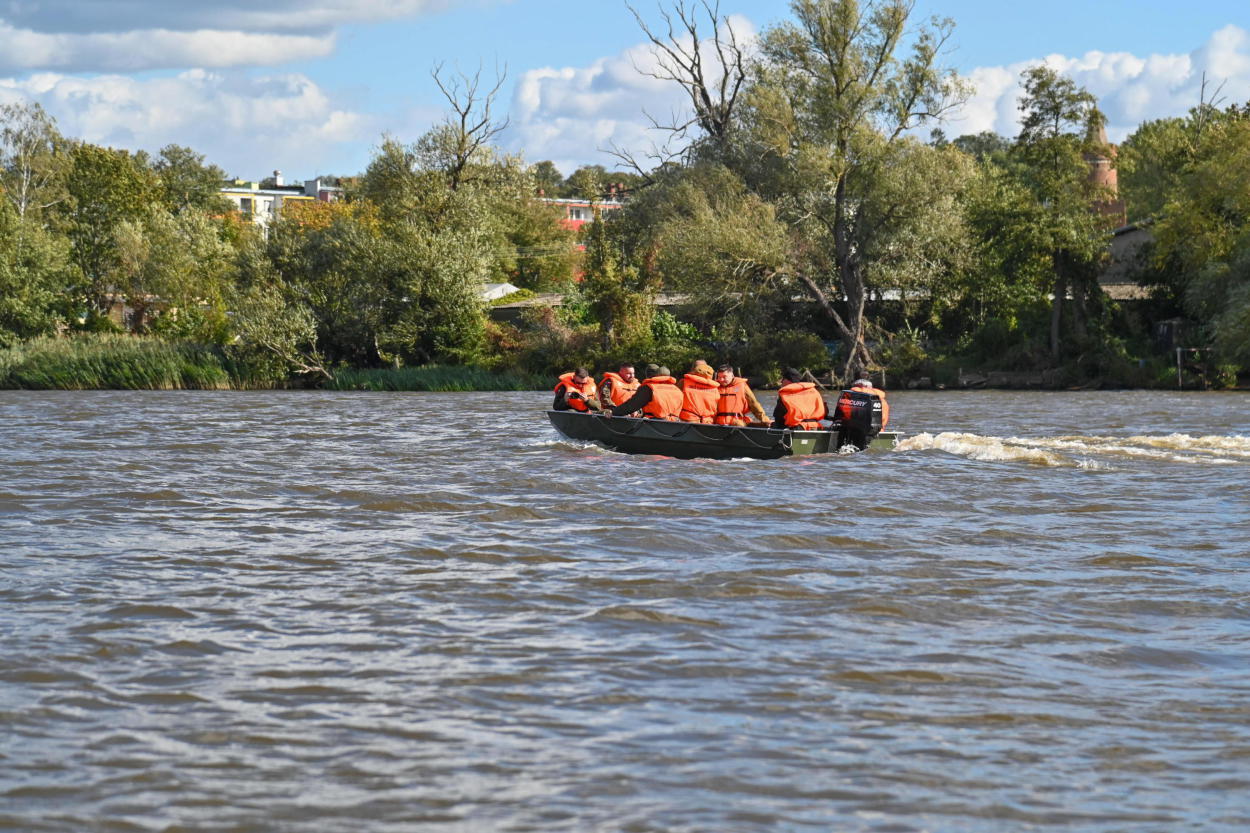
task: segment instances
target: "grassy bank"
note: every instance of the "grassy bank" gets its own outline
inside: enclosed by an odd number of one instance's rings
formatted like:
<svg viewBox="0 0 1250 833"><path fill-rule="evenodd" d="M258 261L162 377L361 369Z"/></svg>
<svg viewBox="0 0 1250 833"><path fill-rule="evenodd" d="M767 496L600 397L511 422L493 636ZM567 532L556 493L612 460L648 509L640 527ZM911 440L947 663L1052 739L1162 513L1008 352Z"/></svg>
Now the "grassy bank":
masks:
<svg viewBox="0 0 1250 833"><path fill-rule="evenodd" d="M39 339L0 351L0 389L65 390L120 389L124 390L229 389L261 389L306 384L273 375L272 369L254 367L240 361L230 350L217 346L113 334L92 334L68 338ZM381 370L335 369L333 379L321 383L320 388L335 390L402 391L509 391L546 389L553 383L542 377L517 371L497 373L475 367L432 366Z"/></svg>
<svg viewBox="0 0 1250 833"><path fill-rule="evenodd" d="M77 390L96 389L225 389L238 386L238 373L221 350L213 346L108 334L59 339L49 338L34 340L0 352L0 388Z"/></svg>

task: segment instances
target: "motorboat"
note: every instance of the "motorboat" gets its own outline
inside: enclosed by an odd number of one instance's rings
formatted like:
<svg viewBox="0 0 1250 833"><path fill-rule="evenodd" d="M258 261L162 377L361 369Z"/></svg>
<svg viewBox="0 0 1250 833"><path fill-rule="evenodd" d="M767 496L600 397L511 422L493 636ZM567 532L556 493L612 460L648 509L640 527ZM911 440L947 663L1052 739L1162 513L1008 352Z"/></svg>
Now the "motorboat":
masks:
<svg viewBox="0 0 1250 833"><path fill-rule="evenodd" d="M880 431L871 436L862 447L850 441L842 430L796 430L759 426L734 426L605 415L591 412L547 410L547 415L555 430L568 439L594 443L611 450L633 454L659 455L684 459L707 458L719 459L738 458L773 459L814 454L845 453L893 448L899 438L899 432Z"/></svg>

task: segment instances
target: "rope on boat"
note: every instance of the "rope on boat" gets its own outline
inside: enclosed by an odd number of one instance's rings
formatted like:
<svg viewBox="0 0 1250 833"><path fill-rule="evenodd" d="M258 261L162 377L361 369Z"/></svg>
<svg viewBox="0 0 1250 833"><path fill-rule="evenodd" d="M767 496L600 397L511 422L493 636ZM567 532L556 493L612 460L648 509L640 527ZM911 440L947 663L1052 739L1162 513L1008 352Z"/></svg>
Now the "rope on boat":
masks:
<svg viewBox="0 0 1250 833"><path fill-rule="evenodd" d="M777 442L765 444L759 444L752 438L750 434L738 427L734 427L728 436L739 435L747 442L756 448L763 450L770 450L780 444L784 448L790 449L790 445L786 444L789 434L788 432L784 432Z"/></svg>
<svg viewBox="0 0 1250 833"><path fill-rule="evenodd" d="M670 422L665 420L629 418L635 423L626 431L618 431L611 425L615 417L606 417L603 426L611 433L619 437L626 437L635 434L647 423L657 428L656 433L667 439L678 439L692 430L705 442L718 442L723 437L710 437L696 429L702 423L686 423L683 429L671 435L658 430L658 426ZM761 444L755 441L752 436L740 427L734 426L723 438L728 439L736 434L756 448L762 450L770 450L778 446L788 450L792 449L792 432L784 429L776 442Z"/></svg>
<svg viewBox="0 0 1250 833"><path fill-rule="evenodd" d="M643 427L643 420L638 419L634 425L625 431L616 431L612 426L613 417L604 417L604 425L609 432L619 436L629 436L635 433Z"/></svg>
<svg viewBox="0 0 1250 833"><path fill-rule="evenodd" d="M612 421L616 417L606 417L603 425L609 432L621 437L633 435L646 425L656 426L673 423L667 420L649 419L642 418L638 419L630 418L635 424L625 431L616 431L612 426ZM687 424L684 429L674 434L665 434L661 430L656 432L665 438L672 439L680 438L692 428L694 424ZM679 422L675 424L683 424Z"/></svg>

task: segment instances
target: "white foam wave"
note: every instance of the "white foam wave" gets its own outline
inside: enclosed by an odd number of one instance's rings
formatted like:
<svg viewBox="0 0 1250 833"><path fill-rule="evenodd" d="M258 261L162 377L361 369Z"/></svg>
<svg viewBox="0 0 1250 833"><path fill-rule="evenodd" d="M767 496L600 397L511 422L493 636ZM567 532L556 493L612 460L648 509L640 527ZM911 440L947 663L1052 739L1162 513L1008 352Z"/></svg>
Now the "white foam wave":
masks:
<svg viewBox="0 0 1250 833"><path fill-rule="evenodd" d="M966 433L945 432L935 435L923 433L901 440L895 448L897 451L939 450L977 460L1022 462L1052 466L1060 466L1070 464L1059 455L1040 449L1016 445L999 438Z"/></svg>
<svg viewBox="0 0 1250 833"><path fill-rule="evenodd" d="M1099 436L1017 437L1002 438L965 433L945 432L936 435L924 433L902 440L895 449L901 451L939 450L977 460L1008 461L1054 466L1074 466L1091 470L1105 470L1112 467L1115 461L1141 460L1214 465L1238 465L1250 460L1250 437L1205 435L1197 437L1181 434L1116 437Z"/></svg>
<svg viewBox="0 0 1250 833"><path fill-rule="evenodd" d="M1164 436L1136 436L1123 438L1096 436L1071 436L1047 438L1009 438L1009 442L1035 447L1124 458L1148 459L1182 463L1201 463L1221 465L1235 464L1250 457L1250 450L1240 444L1246 439L1239 437L1191 437L1180 433Z"/></svg>

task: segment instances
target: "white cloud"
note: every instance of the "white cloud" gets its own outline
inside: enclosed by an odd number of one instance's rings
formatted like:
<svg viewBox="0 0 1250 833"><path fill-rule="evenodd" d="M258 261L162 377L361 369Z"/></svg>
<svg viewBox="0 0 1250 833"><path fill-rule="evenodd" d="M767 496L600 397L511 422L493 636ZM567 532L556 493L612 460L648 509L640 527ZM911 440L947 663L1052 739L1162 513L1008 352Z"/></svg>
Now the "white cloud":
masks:
<svg viewBox="0 0 1250 833"><path fill-rule="evenodd" d="M1250 99L1250 32L1230 24L1213 33L1206 43L1191 53L1141 57L1126 53L1089 52L1079 57L1051 55L1006 66L978 68L968 75L978 91L947 128L948 135L993 131L1012 138L1019 130L1020 73L1027 68L1043 62L1094 94L1108 119L1107 132L1111 141L1121 141L1144 121L1182 115L1201 101L1204 72L1207 84L1206 94L1208 101L1218 87L1224 103L1243 103Z"/></svg>
<svg viewBox="0 0 1250 833"><path fill-rule="evenodd" d="M20 81L0 81L0 101L38 100L56 120L63 134L101 145L154 152L170 143L188 146L224 169L228 175L258 180L276 167L294 176L357 173L359 168L342 168L347 156L355 156L381 132L373 118L337 104L306 76L290 74L255 78L194 69L168 78L142 80L116 75L87 78L45 73ZM363 167L363 160L353 158L351 164Z"/></svg>
<svg viewBox="0 0 1250 833"><path fill-rule="evenodd" d="M0 72L16 72L32 69L68 71L121 72L190 67L218 68L236 66L275 65L290 61L324 57L333 51L335 40L333 35L314 36L201 30L187 32L152 30L99 34L45 34L19 30L0 24Z"/></svg>
<svg viewBox="0 0 1250 833"><path fill-rule="evenodd" d="M363 23L402 18L465 4L467 0L197 0L190 2L175 0L47 0L24 2L19 1L0 5L0 19L17 28L46 33L120 32L153 29L184 31L226 28L232 30L257 32L324 31L349 23Z"/></svg>
<svg viewBox="0 0 1250 833"><path fill-rule="evenodd" d="M491 0L216 0L212 2L172 2L168 0L45 0L41 2L10 2L0 6L0 72L52 70L66 72L121 72L198 67L274 66L290 61L324 57L334 50L336 29L342 25L405 18L466 3L483 3Z"/></svg>
<svg viewBox="0 0 1250 833"><path fill-rule="evenodd" d="M649 118L661 124L685 121L690 111L689 101L676 83L652 77L660 68L660 57L648 42L582 67L546 67L527 71L517 80L511 109L510 146L525 153L528 162L551 159L566 176L582 164L595 163L612 169L620 161L607 152L612 146L643 156L655 145L663 143L667 134L650 128ZM733 15L729 21L740 42L750 45L755 41L755 29L748 19ZM708 66L716 65L707 57Z"/></svg>

